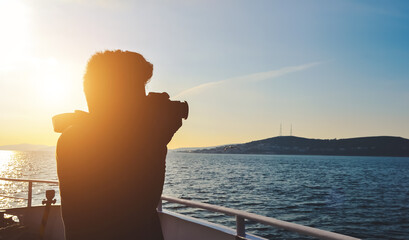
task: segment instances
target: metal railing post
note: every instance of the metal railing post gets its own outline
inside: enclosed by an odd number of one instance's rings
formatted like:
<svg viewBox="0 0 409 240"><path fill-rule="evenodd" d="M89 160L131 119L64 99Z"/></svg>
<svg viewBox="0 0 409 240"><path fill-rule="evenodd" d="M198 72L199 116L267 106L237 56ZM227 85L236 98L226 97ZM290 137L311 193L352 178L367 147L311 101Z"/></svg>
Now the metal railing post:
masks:
<svg viewBox="0 0 409 240"><path fill-rule="evenodd" d="M237 231L236 233L238 237L246 238L245 237L245 219L243 217L236 215L236 231Z"/></svg>
<svg viewBox="0 0 409 240"><path fill-rule="evenodd" d="M32 205L32 188L33 182L31 181L27 182L29 183L28 186L28 201L27 205L29 209Z"/></svg>
<svg viewBox="0 0 409 240"><path fill-rule="evenodd" d="M162 199L161 198L158 204L157 209L158 212L162 212Z"/></svg>

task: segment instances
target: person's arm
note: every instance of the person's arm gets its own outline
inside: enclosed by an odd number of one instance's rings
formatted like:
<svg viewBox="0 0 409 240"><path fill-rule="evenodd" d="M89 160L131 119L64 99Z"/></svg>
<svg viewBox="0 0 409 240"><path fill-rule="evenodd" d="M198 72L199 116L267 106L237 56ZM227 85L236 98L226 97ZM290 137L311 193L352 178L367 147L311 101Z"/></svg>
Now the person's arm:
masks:
<svg viewBox="0 0 409 240"><path fill-rule="evenodd" d="M59 180L60 188L60 192L62 199L66 199L76 197L77 193L81 192L81 188L84 184L84 176L83 171L85 170L82 165L85 160L80 148L81 143L75 131L71 128L61 134L60 138L58 140L56 150L57 172Z"/></svg>
<svg viewBox="0 0 409 240"><path fill-rule="evenodd" d="M170 104L169 95L165 92L163 93L150 93L148 97L150 100L152 105L149 107L152 109L148 109L150 119L152 122L153 130L157 140L161 144L166 146L171 140L176 132L182 125L182 120L177 113L171 111L174 109L169 108Z"/></svg>

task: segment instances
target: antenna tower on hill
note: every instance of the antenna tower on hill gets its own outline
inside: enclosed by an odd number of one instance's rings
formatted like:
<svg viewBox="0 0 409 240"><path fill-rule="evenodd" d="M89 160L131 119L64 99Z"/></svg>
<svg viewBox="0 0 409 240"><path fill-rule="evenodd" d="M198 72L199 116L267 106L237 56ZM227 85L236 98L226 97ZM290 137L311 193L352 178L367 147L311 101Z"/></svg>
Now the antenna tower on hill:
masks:
<svg viewBox="0 0 409 240"><path fill-rule="evenodd" d="M290 136L292 136L292 125L291 123L290 132Z"/></svg>
<svg viewBox="0 0 409 240"><path fill-rule="evenodd" d="M279 136L282 136L282 124L280 122L280 131Z"/></svg>

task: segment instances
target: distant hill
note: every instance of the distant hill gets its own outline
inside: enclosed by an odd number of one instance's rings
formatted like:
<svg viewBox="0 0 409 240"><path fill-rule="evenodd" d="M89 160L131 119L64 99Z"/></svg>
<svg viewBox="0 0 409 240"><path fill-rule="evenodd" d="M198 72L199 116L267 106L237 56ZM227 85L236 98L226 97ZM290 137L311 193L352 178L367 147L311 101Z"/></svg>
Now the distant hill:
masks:
<svg viewBox="0 0 409 240"><path fill-rule="evenodd" d="M7 150L24 151L55 151L55 146L42 145L24 144L18 144L14 145L8 145L0 146L0 150Z"/></svg>
<svg viewBox="0 0 409 240"><path fill-rule="evenodd" d="M384 136L352 138L344 139L313 139L291 136L281 136L240 144L227 145L218 147L185 151L183 152L204 153L235 154L274 154L297 155L333 155L356 156L409 156L409 140L401 137Z"/></svg>

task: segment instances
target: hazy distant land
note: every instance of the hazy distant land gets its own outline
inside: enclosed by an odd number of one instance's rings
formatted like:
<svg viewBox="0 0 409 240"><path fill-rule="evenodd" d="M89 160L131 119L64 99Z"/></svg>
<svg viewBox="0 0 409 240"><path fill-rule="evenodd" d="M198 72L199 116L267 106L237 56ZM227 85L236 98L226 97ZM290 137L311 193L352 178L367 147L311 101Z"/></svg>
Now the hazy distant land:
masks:
<svg viewBox="0 0 409 240"><path fill-rule="evenodd" d="M215 147L211 148L193 149L180 149L179 152L204 153L231 154L272 154L295 155L328 155L351 156L409 156L409 140L401 137L384 136L352 138L344 139L313 139L291 136L280 136L241 144L234 144Z"/></svg>
<svg viewBox="0 0 409 240"><path fill-rule="evenodd" d="M42 145L26 144L18 144L14 145L8 145L0 146L0 150L6 150L23 151L55 151L55 146Z"/></svg>
<svg viewBox="0 0 409 240"><path fill-rule="evenodd" d="M350 156L396 156L409 157L409 139L399 137L387 136L365 137L341 139L313 139L291 136L280 136L239 144L232 144L212 147L194 148L182 148L171 150L170 151L193 153L239 154L271 154L294 155L327 155ZM0 146L0 150L31 151L55 151L55 146L24 144L18 144L14 145L8 145Z"/></svg>

